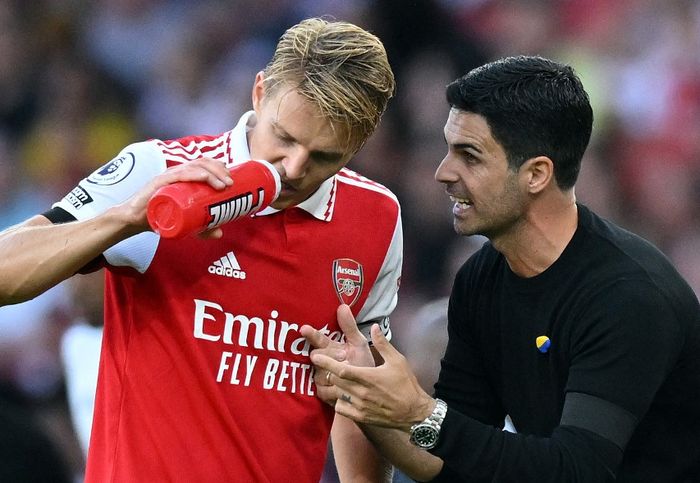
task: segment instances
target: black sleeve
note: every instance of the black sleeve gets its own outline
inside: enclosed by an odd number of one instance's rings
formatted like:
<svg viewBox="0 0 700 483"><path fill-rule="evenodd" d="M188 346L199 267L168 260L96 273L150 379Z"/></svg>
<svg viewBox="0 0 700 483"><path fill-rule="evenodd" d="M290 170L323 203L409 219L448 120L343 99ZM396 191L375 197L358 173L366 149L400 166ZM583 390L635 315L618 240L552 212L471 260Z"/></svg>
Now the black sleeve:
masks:
<svg viewBox="0 0 700 483"><path fill-rule="evenodd" d="M70 222L77 220L75 217L65 210L59 207L55 207L41 214L54 224L58 224Z"/></svg>
<svg viewBox="0 0 700 483"><path fill-rule="evenodd" d="M452 482L465 481L472 482L491 481L521 483L606 482L615 480L615 470L622 459L622 450L611 442L587 430L571 426L558 426L549 438L507 432L488 424L481 423L450 408L444 421L438 444L431 452L445 461L443 470L434 481L439 482Z"/></svg>
<svg viewBox="0 0 700 483"><path fill-rule="evenodd" d="M491 385L487 377L477 348L473 347L474 339L463 338L461 333L452 324L448 324L448 341L444 356L441 362L441 370L435 386L435 395L443 399L477 420L493 426L502 427L506 413L502 406L496 391ZM454 306L451 301L450 307Z"/></svg>
<svg viewBox="0 0 700 483"><path fill-rule="evenodd" d="M468 294L474 293L465 277L469 272L463 268L455 279L455 285L449 300L448 311L448 340L438 379L435 385L435 395L441 398L477 420L498 427L502 427L506 414L497 391L492 385L487 376L479 344L480 336L472 323L473 315Z"/></svg>

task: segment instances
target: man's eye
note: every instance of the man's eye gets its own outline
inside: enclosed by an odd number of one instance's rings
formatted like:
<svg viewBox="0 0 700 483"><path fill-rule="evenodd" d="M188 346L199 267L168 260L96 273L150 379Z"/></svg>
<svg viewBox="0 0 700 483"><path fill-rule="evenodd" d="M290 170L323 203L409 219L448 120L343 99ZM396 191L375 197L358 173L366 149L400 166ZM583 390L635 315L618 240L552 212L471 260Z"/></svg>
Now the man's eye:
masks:
<svg viewBox="0 0 700 483"><path fill-rule="evenodd" d="M339 160L339 156L321 154L313 155L312 153L312 157L317 163L322 164L333 164L338 162Z"/></svg>
<svg viewBox="0 0 700 483"><path fill-rule="evenodd" d="M472 153L465 151L464 150L461 154L466 163L471 164L477 163L479 159L475 157Z"/></svg>

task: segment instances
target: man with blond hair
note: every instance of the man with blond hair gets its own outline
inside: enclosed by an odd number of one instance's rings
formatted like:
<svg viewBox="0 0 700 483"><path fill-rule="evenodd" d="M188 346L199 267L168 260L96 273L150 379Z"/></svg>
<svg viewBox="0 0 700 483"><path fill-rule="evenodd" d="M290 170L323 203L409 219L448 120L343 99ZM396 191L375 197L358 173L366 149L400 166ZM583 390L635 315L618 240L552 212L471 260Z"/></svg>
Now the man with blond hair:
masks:
<svg viewBox="0 0 700 483"><path fill-rule="evenodd" d="M378 322L389 337L388 317L395 307L402 260L402 234L398 201L388 189L344 168L376 127L394 90L394 78L382 43L375 36L352 24L313 18L293 26L282 35L272 60L255 78L252 93L253 110L244 114L235 128L223 134L193 136L167 141L156 139L129 145L109 163L83 180L51 209L1 233L0 304L17 303L31 298L77 273L104 267L106 279L104 335L86 481L174 481L191 482L272 481L319 482L331 432L339 474L345 480L386 478L387 469L356 426L317 399L308 346L297 330L306 323L333 337L340 336L335 310L340 302L350 305L362 331ZM227 168L253 158L269 161L281 176L281 191L275 202L265 210L193 236L177 239L164 238L151 231L146 214L147 201L159 187L178 182L202 182L220 191L233 183ZM224 259L237 270L208 270Z"/></svg>

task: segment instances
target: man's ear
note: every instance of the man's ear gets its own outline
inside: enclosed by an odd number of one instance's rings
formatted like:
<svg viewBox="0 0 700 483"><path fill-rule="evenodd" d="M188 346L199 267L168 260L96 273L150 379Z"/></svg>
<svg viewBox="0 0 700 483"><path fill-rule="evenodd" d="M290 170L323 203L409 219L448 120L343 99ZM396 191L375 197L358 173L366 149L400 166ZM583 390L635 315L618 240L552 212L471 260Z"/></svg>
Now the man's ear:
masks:
<svg viewBox="0 0 700 483"><path fill-rule="evenodd" d="M253 108L256 112L259 112L260 106L264 97L265 93L264 86L264 79L265 79L263 71L259 71L256 75L255 80L252 91L252 102Z"/></svg>
<svg viewBox="0 0 700 483"><path fill-rule="evenodd" d="M531 158L524 162L520 169L521 175L523 175L529 193L534 194L541 192L552 183L555 183L553 162L549 157L543 156L539 156Z"/></svg>

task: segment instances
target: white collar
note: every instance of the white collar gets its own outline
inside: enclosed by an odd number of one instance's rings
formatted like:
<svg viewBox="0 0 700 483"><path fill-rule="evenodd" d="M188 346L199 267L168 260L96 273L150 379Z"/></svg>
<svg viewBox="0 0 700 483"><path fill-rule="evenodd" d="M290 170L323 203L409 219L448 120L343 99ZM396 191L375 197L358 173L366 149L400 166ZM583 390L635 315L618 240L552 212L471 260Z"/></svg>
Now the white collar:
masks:
<svg viewBox="0 0 700 483"><path fill-rule="evenodd" d="M335 202L335 198L337 183L335 175L324 181L316 191L308 198L296 206L306 211L316 218L323 221L331 221ZM248 129L247 124L254 111L245 112L231 133L230 142L230 157L234 164L240 162L251 159L247 138L247 133ZM254 216L262 216L271 214L281 211L268 206Z"/></svg>

